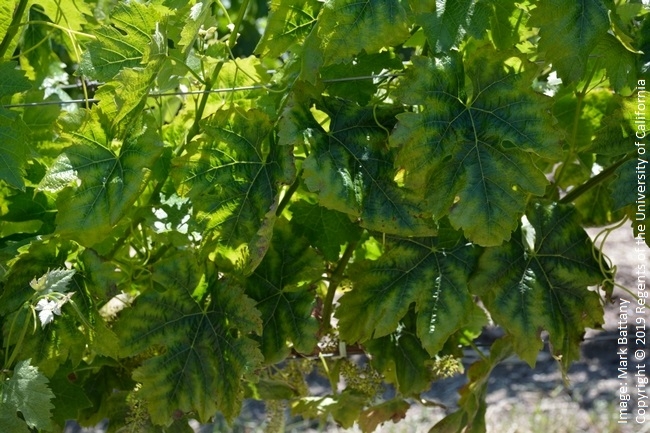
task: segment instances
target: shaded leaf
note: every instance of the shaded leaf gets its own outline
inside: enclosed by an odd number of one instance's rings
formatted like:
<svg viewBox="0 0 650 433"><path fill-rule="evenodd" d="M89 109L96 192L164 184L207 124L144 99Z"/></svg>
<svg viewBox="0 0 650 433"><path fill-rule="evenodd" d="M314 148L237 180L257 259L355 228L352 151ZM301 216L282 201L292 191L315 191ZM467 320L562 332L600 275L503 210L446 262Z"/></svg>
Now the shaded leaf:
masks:
<svg viewBox="0 0 650 433"><path fill-rule="evenodd" d="M323 270L322 261L309 246L308 239L294 236L285 220L276 222L271 245L263 260L250 277L245 282L245 293L257 302L256 307L261 313L263 323L260 348L265 358L265 363L274 364L287 357L292 346L300 353L310 353L316 345L318 325L311 313L314 307L315 297L309 283L319 278Z"/></svg>
<svg viewBox="0 0 650 433"><path fill-rule="evenodd" d="M24 92L32 88L30 81L25 77L25 73L17 68L16 62L10 61L2 61L0 64L0 99L18 93ZM0 33L0 35L4 35L4 33Z"/></svg>
<svg viewBox="0 0 650 433"><path fill-rule="evenodd" d="M414 66L409 69L398 94L403 102L422 106L420 113L410 112L397 115L399 122L391 138L392 145L400 147L396 165L405 169L405 185L424 196L426 208L438 219L448 214L454 228L462 229L469 240L484 246L498 245L509 238L526 206L529 194L544 195L547 180L535 164L536 155L551 157L558 151L558 136L546 111L547 99L531 90L532 75L526 72L520 73L505 63L507 55L498 55L487 46L477 51L465 71L458 55L439 59L413 58Z"/></svg>
<svg viewBox="0 0 650 433"><path fill-rule="evenodd" d="M29 152L29 142L26 138L30 136L30 131L18 114L0 107L0 179L5 181L11 186L18 189L24 190L25 186L24 178L26 175L25 166L27 162L27 156Z"/></svg>
<svg viewBox="0 0 650 433"><path fill-rule="evenodd" d="M399 188L394 179L397 174L393 166L393 151L388 149L386 128L391 128L396 110L382 108L362 108L354 104L340 100L328 99L317 107L330 116L329 132L325 132L313 118L299 127L309 132L312 151L303 164L305 184L310 191L317 193L320 205L349 215L358 220L361 226L371 230L406 236L421 236L436 233L433 221L424 214L406 190Z"/></svg>
<svg viewBox="0 0 650 433"><path fill-rule="evenodd" d="M526 214L527 218L517 230L510 242L499 247L486 249L480 259L476 274L470 281L470 286L481 298L494 320L513 336L513 343L516 353L532 366L543 343L540 337L541 330L548 331L554 355L559 359L565 371L571 362L579 358L579 346L586 328L598 328L603 322L603 311L598 294L587 287L603 282L605 265L597 263L592 253L593 245L580 224L579 216L573 208L564 206L535 204Z"/></svg>
<svg viewBox="0 0 650 433"><path fill-rule="evenodd" d="M567 2L560 0L551 0L538 3L536 8L532 10L528 25L539 28L539 39L538 50L544 53L546 63L551 63L565 84L578 81L584 76L590 54L605 35L610 27L607 8L601 0L587 0L579 2Z"/></svg>
<svg viewBox="0 0 650 433"><path fill-rule="evenodd" d="M345 214L332 210L302 200L295 203L291 204L292 220L293 225L295 222L296 233L304 236L310 241L311 245L319 249L327 260L332 262L337 261L341 253L341 247L348 242L352 242L359 239L362 230L355 224L351 222L349 217Z"/></svg>

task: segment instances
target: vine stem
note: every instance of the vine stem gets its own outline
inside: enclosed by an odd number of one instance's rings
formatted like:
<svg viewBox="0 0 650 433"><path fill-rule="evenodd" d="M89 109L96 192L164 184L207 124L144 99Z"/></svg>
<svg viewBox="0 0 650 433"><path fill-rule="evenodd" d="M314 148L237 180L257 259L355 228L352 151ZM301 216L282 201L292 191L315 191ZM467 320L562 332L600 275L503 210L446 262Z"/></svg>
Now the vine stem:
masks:
<svg viewBox="0 0 650 433"><path fill-rule="evenodd" d="M333 308L334 297L337 289L343 279L343 274L346 267L350 260L357 245L356 241L352 242L349 242L331 277L324 302L322 317L322 325L321 325L323 333L327 332L332 328L331 323L331 319Z"/></svg>
<svg viewBox="0 0 650 433"><path fill-rule="evenodd" d="M16 35L20 26L20 21L27 7L29 0L21 0L17 6L14 10L12 20L3 39L0 43L0 58L4 58L7 50L11 42Z"/></svg>
<svg viewBox="0 0 650 433"><path fill-rule="evenodd" d="M566 194L563 198L559 200L560 203L567 204L572 202L591 189L612 176L619 167L624 163L633 158L634 153L614 163L606 168L598 174Z"/></svg>
<svg viewBox="0 0 650 433"><path fill-rule="evenodd" d="M187 137L185 141L185 145L180 147L177 151L177 155L181 154L187 144L199 133L200 129L199 124L203 116L207 102L210 96L212 88L217 81L218 76L225 63L225 60L220 60L215 67L209 79L205 83L204 93L199 103L195 116L194 122L188 133ZM238 32L250 3L250 0L244 0L242 5L233 25L232 30L227 42L228 51L232 53L232 51L236 43Z"/></svg>

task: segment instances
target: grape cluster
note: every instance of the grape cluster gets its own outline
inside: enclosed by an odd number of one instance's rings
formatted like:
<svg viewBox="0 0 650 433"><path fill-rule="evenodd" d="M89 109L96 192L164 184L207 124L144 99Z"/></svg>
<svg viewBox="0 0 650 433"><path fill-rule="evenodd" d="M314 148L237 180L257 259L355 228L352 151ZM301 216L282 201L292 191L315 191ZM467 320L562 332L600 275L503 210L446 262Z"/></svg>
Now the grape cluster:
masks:
<svg viewBox="0 0 650 433"><path fill-rule="evenodd" d="M339 369L341 375L345 380L347 387L353 389L362 393L370 398L374 397L382 391L383 387L382 375L374 369L369 363L362 366L360 366L348 359L341 359Z"/></svg>
<svg viewBox="0 0 650 433"><path fill-rule="evenodd" d="M446 378L451 377L458 373L463 373L463 366L460 360L451 355L443 355L436 358L432 366L433 380L437 380Z"/></svg>
<svg viewBox="0 0 650 433"><path fill-rule="evenodd" d="M304 396L309 394L308 386L305 380L305 376L312 372L313 366L313 361L309 359L296 359L288 362L286 369L285 367L286 380L289 385L293 387L300 396Z"/></svg>
<svg viewBox="0 0 650 433"><path fill-rule="evenodd" d="M280 400L270 400L266 402L266 424L264 428L265 433L276 433L283 432L285 428L285 403Z"/></svg>

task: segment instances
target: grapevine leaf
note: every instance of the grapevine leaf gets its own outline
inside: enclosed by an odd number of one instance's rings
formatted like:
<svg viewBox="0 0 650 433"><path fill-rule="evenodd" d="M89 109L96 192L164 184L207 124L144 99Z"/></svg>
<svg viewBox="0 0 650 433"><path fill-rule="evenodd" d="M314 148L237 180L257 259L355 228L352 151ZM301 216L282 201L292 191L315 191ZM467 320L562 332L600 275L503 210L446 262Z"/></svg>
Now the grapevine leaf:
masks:
<svg viewBox="0 0 650 433"><path fill-rule="evenodd" d="M322 261L310 247L306 238L295 238L287 223L282 220L276 224L271 245L265 257L255 271L245 282L245 290L247 295L257 302L256 307L261 313L263 324L260 347L265 359L265 363L272 364L279 362L289 354L290 344L300 353L311 353L317 342L316 335L318 328L316 320L311 314L314 307L314 298L309 282L318 278L323 268Z"/></svg>
<svg viewBox="0 0 650 433"><path fill-rule="evenodd" d="M18 412L20 412L25 423L31 428L47 430L51 427L51 416L50 412L54 407L50 401L55 397L48 385L48 380L38 369L30 364L30 359L18 362L15 367L12 377L5 381L1 386L0 403L7 405L13 409L13 416L16 417Z"/></svg>
<svg viewBox="0 0 650 433"><path fill-rule="evenodd" d="M609 184L610 191L610 195L612 202L612 210L619 210L629 206L634 206L637 199L637 191L629 186L637 183L637 175L636 170L638 165L642 167L647 165L647 163L642 163L637 159L631 159L620 166L616 171L616 178ZM633 220L636 218L630 218Z"/></svg>
<svg viewBox="0 0 650 433"><path fill-rule="evenodd" d="M430 387L433 376L431 366L432 361L430 356L422 346L420 341L415 334L415 321L413 315L408 314L394 333L380 338L369 340L364 344L371 357L372 365L384 376L387 381L395 384L398 391L404 395L416 394L424 391Z"/></svg>
<svg viewBox="0 0 650 433"><path fill-rule="evenodd" d="M458 232L442 228L437 238L420 238L387 240L386 250L377 261L366 260L354 263L351 268L350 275L354 289L344 294L340 300L340 306L337 310L340 334L348 342L364 342L371 338L383 337L393 332L408 311L411 304L415 304L417 316L417 335L430 355L438 353L450 335L466 325L473 307L473 301L467 286L467 281L476 261L478 249L467 246Z"/></svg>
<svg viewBox="0 0 650 433"><path fill-rule="evenodd" d="M353 61L349 62L332 65L322 68L321 73L322 79L327 82L326 87L329 95L338 97L357 102L363 106L367 105L377 90L377 82L371 79L357 80L344 80L350 77L367 77L380 73L385 70L401 70L403 66L400 59L391 52L384 52L369 54L362 53L356 56Z"/></svg>
<svg viewBox="0 0 650 433"><path fill-rule="evenodd" d="M638 60L638 53L632 52L627 49L612 34L605 34L599 41L592 54L595 57L601 60L612 88L616 91L620 91L624 89L632 89L636 87L637 80Z"/></svg>
<svg viewBox="0 0 650 433"><path fill-rule="evenodd" d="M0 431L6 432L19 433L30 433L30 429L25 422L17 416L16 408L9 404L0 401ZM2 389L0 386L0 390Z"/></svg>
<svg viewBox="0 0 650 433"><path fill-rule="evenodd" d="M17 64L12 61L2 61L0 64L0 99L18 93L24 92L32 88L30 81L25 76L24 72L17 69Z"/></svg>
<svg viewBox="0 0 650 433"><path fill-rule="evenodd" d="M183 26L179 37L178 45L182 47L183 54L187 54L192 47L202 27L211 16L211 7L212 0L198 0L191 7L189 3L182 10L182 15L179 20L178 24Z"/></svg>
<svg viewBox="0 0 650 433"><path fill-rule="evenodd" d="M270 5L271 10L263 36L255 50L255 52L263 57L277 57L288 50L303 42L314 26L322 3L316 0L273 0Z"/></svg>
<svg viewBox="0 0 650 433"><path fill-rule="evenodd" d="M513 354L513 345L511 339L506 337L497 340L491 345L490 356L471 365L467 372L468 382L458 391L461 396L459 403L459 410L449 415L432 427L430 433L486 433L485 416L487 407L486 400L489 376L496 365Z"/></svg>
<svg viewBox="0 0 650 433"><path fill-rule="evenodd" d="M90 246L103 239L110 230L124 217L140 194L151 168L161 152L162 145L154 128L146 125L131 129L117 151L114 142L97 119L96 113L94 113L81 129L68 135L69 139L75 144L67 148L52 167L44 180L44 184L56 184L56 179L75 179L77 185L69 186L60 192L57 201L59 211L57 217L57 230L60 234L74 239L86 246Z"/></svg>
<svg viewBox="0 0 650 433"><path fill-rule="evenodd" d="M69 419L78 419L79 411L85 409L92 407L92 403L83 391L81 387L73 383L69 378L71 371L65 368L60 368L54 376L50 380L50 384L55 396L53 402L54 404L53 417L56 422L62 425Z"/></svg>
<svg viewBox="0 0 650 433"><path fill-rule="evenodd" d="M12 187L22 190L25 188L24 178L26 174L25 167L29 150L27 138L30 134L29 129L19 115L11 111L0 108L0 179L4 180Z"/></svg>
<svg viewBox="0 0 650 433"><path fill-rule="evenodd" d="M383 108L363 108L341 100L327 99L318 107L330 116L330 130L327 134L313 119L302 127L312 140L312 151L303 164L305 182L309 190L316 193L322 206L345 213L360 220L360 225L368 229L405 236L424 236L436 233L433 222L427 218L403 188L399 188L394 179L396 175L393 165L393 152L387 148L387 138L386 125L391 128L395 111Z"/></svg>
<svg viewBox="0 0 650 433"><path fill-rule="evenodd" d="M107 82L117 75L122 69L138 67L148 62L152 53L152 46L156 45L153 36L162 18L160 10L154 4L146 5L136 2L119 2L111 14L111 25L104 25L94 31L97 40L90 43L82 58L80 69L81 73L98 80ZM157 54L154 50L153 54Z"/></svg>
<svg viewBox="0 0 650 433"><path fill-rule="evenodd" d="M0 315L5 316L17 310L34 295L34 291L30 286L29 282L47 273L50 269L64 267L69 254L74 254L76 247L70 242L61 242L46 238L42 240L35 240L22 250L19 256L12 260L3 282L2 290L0 294Z"/></svg>
<svg viewBox="0 0 650 433"><path fill-rule="evenodd" d="M264 234L273 226L280 185L292 183L295 173L290 146L280 146L270 142L271 124L269 118L260 111L252 110L243 114L235 110L223 110L216 113L204 126L206 134L186 155L176 159L173 175L179 180L179 193L190 197L194 204L194 211L200 223L207 226L203 234L205 242L213 242L228 249L236 249L253 241L258 233L268 240L270 233ZM249 251L260 260L263 255L264 246L259 254ZM249 259L255 261L254 256Z"/></svg>
<svg viewBox="0 0 650 433"><path fill-rule="evenodd" d="M486 249L480 259L476 273L469 283L473 292L479 295L493 318L512 336L515 350L520 357L531 365L535 364L537 354L543 345L540 335L542 330L548 331L554 355L561 359L561 365L565 370L572 361L579 358L579 345L587 327L596 328L603 324L603 310L597 293L589 290L588 286L601 283L604 278L605 265L597 263L592 254L593 246L588 236L581 227L578 213L572 208L564 206L536 204L527 214L527 218L517 230L510 242L499 247Z"/></svg>
<svg viewBox="0 0 650 433"><path fill-rule="evenodd" d="M405 41L409 36L409 23L406 10L403 5L401 0L331 0L324 4L318 19L318 34L321 44L321 48L325 65L349 60L355 55L364 50L368 53L378 52L381 48L397 45Z"/></svg>
<svg viewBox="0 0 650 433"><path fill-rule="evenodd" d="M499 56L488 47L478 50L464 72L459 56L446 57L440 60L413 58L414 67L408 70L406 79L400 88L399 97L408 104L417 104L424 107L420 113L410 112L397 115L399 122L391 138L393 145L401 147L395 163L405 169L405 185L415 191L423 192L427 209L437 218L447 215L455 228L462 228L467 238L482 246L498 245L509 238L525 208L528 194L543 195L547 181L543 173L535 166L534 154L550 157L558 150L557 137L546 111L546 101L544 97L533 92L530 85L532 78L527 72L519 73L505 63L506 55ZM471 79L465 83L465 73Z"/></svg>
<svg viewBox="0 0 650 433"><path fill-rule="evenodd" d="M220 410L229 420L237 415L241 406L244 390L243 376L248 376L261 361L261 355L255 342L245 335L251 332L259 332L261 328L259 313L254 307L254 302L233 285L216 280L216 272L211 272L198 287L180 285L169 287L163 292L149 291L137 298L133 308L123 312L115 327L123 345L123 356L132 356L150 351L152 347L161 349L133 372L133 378L143 384L140 392L142 399L148 402L148 409L153 422L157 424L167 424L176 410L196 413L199 420L206 421ZM193 294L207 290L204 300L196 299ZM179 282L194 281L183 277Z"/></svg>
<svg viewBox="0 0 650 433"><path fill-rule="evenodd" d="M578 81L584 76L590 55L601 39L608 31L610 27L607 8L601 0L589 0L578 2L567 2L560 0L551 0L538 3L536 8L532 10L528 25L534 27L538 27L540 39L538 46L539 51L545 53L545 61L552 64L565 84Z"/></svg>
<svg viewBox="0 0 650 433"><path fill-rule="evenodd" d="M410 406L408 402L400 398L395 398L371 407L363 411L359 418L359 427L363 433L367 433L374 432L378 426L391 419L395 423L405 418L407 412Z"/></svg>
<svg viewBox="0 0 650 433"><path fill-rule="evenodd" d="M350 221L349 217L345 214L335 211L313 204L311 204L303 200L292 204L290 208L293 214L292 221L296 226L296 233L306 236L310 241L313 246L319 249L327 260L334 262L338 260L341 252L341 246L348 242L351 242L359 239L362 230L356 225Z"/></svg>

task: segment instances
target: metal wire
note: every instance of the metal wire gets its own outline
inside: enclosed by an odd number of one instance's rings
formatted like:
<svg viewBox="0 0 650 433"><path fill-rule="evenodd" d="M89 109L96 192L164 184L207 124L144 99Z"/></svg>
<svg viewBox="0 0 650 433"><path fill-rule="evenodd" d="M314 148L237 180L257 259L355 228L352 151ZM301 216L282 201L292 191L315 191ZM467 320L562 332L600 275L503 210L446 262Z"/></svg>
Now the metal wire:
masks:
<svg viewBox="0 0 650 433"><path fill-rule="evenodd" d="M165 92L159 93L155 92L147 94L150 97L184 96L225 93L232 93L240 91L244 91L268 89L272 89L274 85L252 85L226 88L219 88L207 90L194 90ZM77 99L54 101L46 101L0 105L4 108L26 108L57 105L61 106L71 104L88 104L101 102L99 99L93 98L87 99ZM401 74L390 73L392 74L381 74L329 79L322 80L325 83L332 83L380 79L393 78L400 76ZM68 85L61 87L66 89L77 88L82 88L80 84L75 85ZM102 84L93 82L92 85L96 87Z"/></svg>

